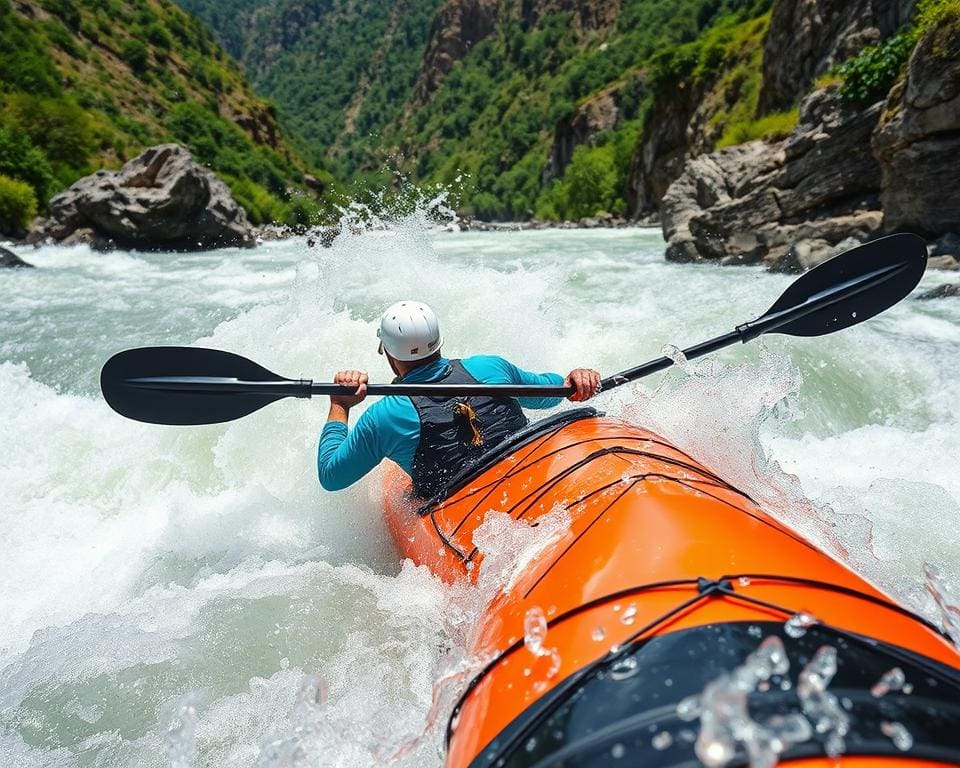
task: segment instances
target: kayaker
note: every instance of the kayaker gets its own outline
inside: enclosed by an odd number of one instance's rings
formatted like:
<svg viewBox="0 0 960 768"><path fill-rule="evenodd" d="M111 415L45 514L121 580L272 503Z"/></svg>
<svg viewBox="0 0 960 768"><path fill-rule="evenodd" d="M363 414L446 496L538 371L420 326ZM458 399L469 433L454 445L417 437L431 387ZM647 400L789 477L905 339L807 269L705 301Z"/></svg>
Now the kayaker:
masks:
<svg viewBox="0 0 960 768"><path fill-rule="evenodd" d="M444 398L389 396L368 407L351 431L348 426L350 408L365 399L368 380L366 371L346 370L336 373L333 382L357 388L354 397L332 397L327 421L322 431L318 451L318 477L323 488L330 491L347 488L389 457L412 478L413 492L422 499L432 497L467 461L475 458L527 424L521 406L534 409L552 408L561 398L515 398L494 397ZM570 401L586 401L599 390L600 374L593 369L576 368L565 377L555 373L538 374L524 371L501 357L484 355L452 360L441 356L442 337L436 315L425 303L401 300L384 311L378 331L380 353L385 355L398 383L442 382L453 384L515 384L577 387Z"/></svg>

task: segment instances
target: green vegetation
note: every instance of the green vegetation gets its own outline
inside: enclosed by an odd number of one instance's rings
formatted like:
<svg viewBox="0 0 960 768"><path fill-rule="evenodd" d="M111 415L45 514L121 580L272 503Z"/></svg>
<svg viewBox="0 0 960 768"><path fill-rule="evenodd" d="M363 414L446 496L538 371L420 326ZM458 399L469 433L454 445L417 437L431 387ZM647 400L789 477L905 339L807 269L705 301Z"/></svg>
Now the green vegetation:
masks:
<svg viewBox="0 0 960 768"><path fill-rule="evenodd" d="M13 231L25 227L37 213L36 198L32 187L28 184L0 174L0 231Z"/></svg>
<svg viewBox="0 0 960 768"><path fill-rule="evenodd" d="M151 144L177 140L190 148L196 159L222 175L256 223L275 221L296 224L318 217L319 205L302 194L304 173L310 171L329 184L331 176L308 167L282 139L273 107L254 96L235 63L225 55L202 24L165 0L45 0L13 6L9 0L0 0L0 173L4 178L4 199L23 201L22 184L30 188L34 208L43 211L51 195L99 167L116 167Z"/></svg>
<svg viewBox="0 0 960 768"><path fill-rule="evenodd" d="M929 31L935 31L933 43L933 53L944 60L955 60L960 57L960 50L958 50L958 39L960 39L960 0L920 0L918 5L916 25L918 38Z"/></svg>
<svg viewBox="0 0 960 768"><path fill-rule="evenodd" d="M911 31L902 31L881 42L864 48L858 55L841 64L837 71L842 81L840 92L847 101L862 102L874 101L884 96L902 73L914 46L914 37Z"/></svg>
<svg viewBox="0 0 960 768"><path fill-rule="evenodd" d="M759 139L767 141L776 141L788 137L797 125L799 118L799 108L794 108L787 111L766 115L758 119L732 123L728 124L723 134L716 144L717 148L735 145Z"/></svg>
<svg viewBox="0 0 960 768"><path fill-rule="evenodd" d="M625 3L615 29L591 35L578 32L571 14L552 13L538 20L536 27L525 31L518 22L511 22L472 48L468 56L454 66L436 93L407 120L386 129L384 135L408 154L419 154L414 170L417 178L451 185L463 171L470 175L463 190L465 210L480 217L524 219L534 215L552 218L572 218L604 211L622 216L630 159L646 113L657 94L669 99L672 87L693 78L713 79L726 65L723 53L742 44L732 30L764 13L769 3L691 0L633 0ZM613 130L594 137L588 146L578 147L562 178L544 188L542 175L558 123L569 121L579 107L601 92L614 94L619 118ZM730 30L731 37L711 47L694 43L707 29Z"/></svg>
<svg viewBox="0 0 960 768"><path fill-rule="evenodd" d="M404 4L343 0L306 4L297 0L178 0L182 7L206 21L229 51L242 60L257 87L277 102L281 119L301 141L300 146L313 162L328 164L338 175L348 176L364 167L380 149L380 130L398 117L414 85L433 18L442 0L410 0Z"/></svg>
<svg viewBox="0 0 960 768"><path fill-rule="evenodd" d="M528 3L501 3L492 33L473 44L431 92L414 92L429 32L442 0L411 0L403 5L336 0L306 5L300 0L177 0L209 23L227 49L239 57L259 88L277 102L279 114L313 162L324 162L341 177L384 186L396 170L420 184L439 184L460 189L462 210L483 218L571 217L597 212L624 213L627 176L634 148L656 89L648 81L695 76L713 81L732 60L740 61L738 26L766 15L772 0L623 0L614 25L584 30L573 13L551 12L534 19ZM599 93L613 94L617 107L616 125L578 150L559 180L543 178L556 130ZM687 71L683 57L654 60L663 50L693 44L714 29L726 29L728 37L712 43ZM753 67L759 77L759 46L752 46ZM752 41L759 36L753 27L742 34ZM683 54L699 57L700 48Z"/></svg>
<svg viewBox="0 0 960 768"><path fill-rule="evenodd" d="M836 70L836 75L841 81L841 95L848 101L862 103L882 98L899 78L903 76L908 60L919 38L930 31L938 31L960 26L960 0L920 0L914 22L883 41L866 47L854 57L841 64ZM960 54L959 50L949 50L942 53L943 58L955 58Z"/></svg>

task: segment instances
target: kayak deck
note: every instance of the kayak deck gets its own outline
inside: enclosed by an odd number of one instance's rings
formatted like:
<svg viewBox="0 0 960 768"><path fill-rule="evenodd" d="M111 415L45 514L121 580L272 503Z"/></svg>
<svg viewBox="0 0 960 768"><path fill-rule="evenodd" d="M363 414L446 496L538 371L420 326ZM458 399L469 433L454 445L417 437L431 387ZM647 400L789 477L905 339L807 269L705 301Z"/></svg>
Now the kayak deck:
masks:
<svg viewBox="0 0 960 768"><path fill-rule="evenodd" d="M509 449L501 459L467 481L445 499L428 504L408 498L409 481L399 469L389 472L383 493L387 519L402 554L448 580L475 578L484 558L472 538L492 510L533 526L558 509L569 516L569 525L491 602L476 628L473 652L490 661L474 680L457 709L449 745L448 765L465 767L529 708L550 696L551 691L608 656L611 646L628 645L696 628L734 624L763 626L765 632L796 614L809 613L820 624L910 650L952 668L960 667L960 657L938 632L758 507L749 497L652 432L616 420L594 417L558 423ZM525 620L531 610L542 611L548 631L543 645L556 653L556 669L544 673L544 664L524 646Z"/></svg>

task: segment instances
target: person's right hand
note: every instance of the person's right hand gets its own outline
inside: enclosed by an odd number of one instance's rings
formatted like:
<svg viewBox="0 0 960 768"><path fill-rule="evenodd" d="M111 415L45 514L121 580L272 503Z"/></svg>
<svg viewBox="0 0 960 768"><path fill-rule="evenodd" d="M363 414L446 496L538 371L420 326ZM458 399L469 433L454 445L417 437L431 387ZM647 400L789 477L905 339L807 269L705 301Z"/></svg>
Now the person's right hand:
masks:
<svg viewBox="0 0 960 768"><path fill-rule="evenodd" d="M564 381L564 386L572 386L576 388L576 392L567 398L573 402L584 401L594 396L600 390L601 378L600 373L592 369L578 368L570 372Z"/></svg>
<svg viewBox="0 0 960 768"><path fill-rule="evenodd" d="M346 370L340 371L335 374L333 383L349 387L356 390L354 396L331 396L331 404L339 405L348 410L353 406L365 399L367 392L367 386L369 379L367 372L356 370Z"/></svg>

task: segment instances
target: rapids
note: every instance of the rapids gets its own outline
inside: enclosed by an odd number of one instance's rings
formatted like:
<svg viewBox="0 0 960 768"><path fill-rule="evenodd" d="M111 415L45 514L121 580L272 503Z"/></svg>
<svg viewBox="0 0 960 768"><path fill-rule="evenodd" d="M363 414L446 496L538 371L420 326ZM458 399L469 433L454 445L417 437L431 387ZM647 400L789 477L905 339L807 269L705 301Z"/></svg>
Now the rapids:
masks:
<svg viewBox="0 0 960 768"><path fill-rule="evenodd" d="M593 366L607 374L721 333L764 312L791 280L759 269L666 264L659 231L646 229L473 233L440 232L420 212L361 234L344 233L328 248L310 248L303 239L201 254L94 253L84 248L14 249L39 268L0 273L0 764L7 766L177 766L436 765L452 697L473 662L464 654L472 618L493 586L445 588L424 569L399 562L380 519L376 476L336 495L320 491L314 456L326 402L284 401L231 424L194 428L150 427L118 418L98 396L98 369L112 353L133 345L194 343L236 351L286 376L327 380L338 367L364 367L381 382L390 374L376 350L375 324L380 308L400 298L420 297L439 311L450 356L497 352L534 371ZM927 581L960 596L960 428L960 300L921 301L912 296L884 315L834 336L808 340L773 336L600 396L597 407L659 431L893 595L935 619L951 605L928 595ZM508 563L532 539L529 531L491 537L490 562ZM957 277L927 274L921 288Z"/></svg>

